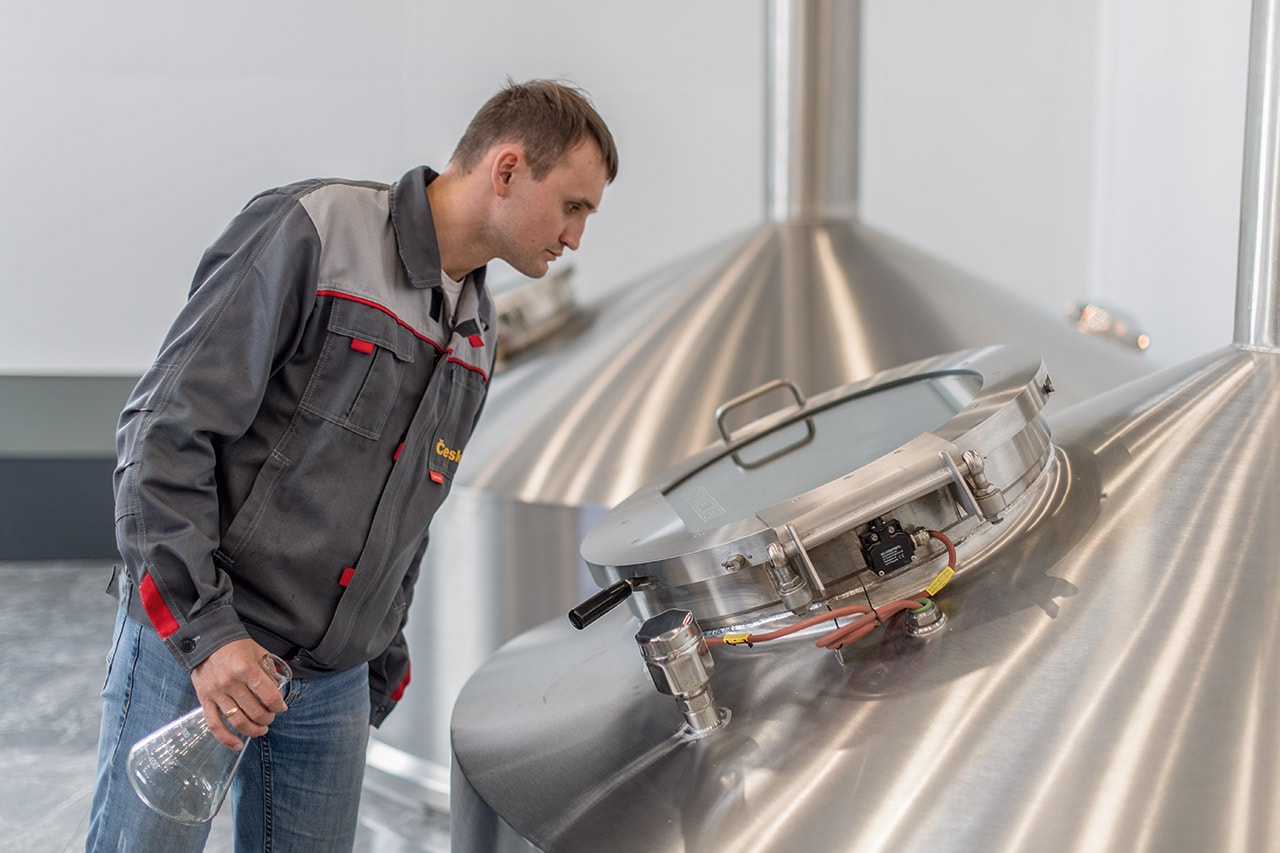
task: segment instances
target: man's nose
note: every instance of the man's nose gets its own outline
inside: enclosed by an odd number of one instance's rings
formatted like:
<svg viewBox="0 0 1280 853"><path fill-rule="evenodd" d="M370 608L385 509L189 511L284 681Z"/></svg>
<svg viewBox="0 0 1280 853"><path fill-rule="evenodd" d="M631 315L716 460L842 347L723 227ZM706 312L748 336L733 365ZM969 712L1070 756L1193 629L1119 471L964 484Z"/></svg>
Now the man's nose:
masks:
<svg viewBox="0 0 1280 853"><path fill-rule="evenodd" d="M560 237L560 241L563 245L571 250L576 251L579 247L582 235L585 227L585 223L574 223L567 227Z"/></svg>

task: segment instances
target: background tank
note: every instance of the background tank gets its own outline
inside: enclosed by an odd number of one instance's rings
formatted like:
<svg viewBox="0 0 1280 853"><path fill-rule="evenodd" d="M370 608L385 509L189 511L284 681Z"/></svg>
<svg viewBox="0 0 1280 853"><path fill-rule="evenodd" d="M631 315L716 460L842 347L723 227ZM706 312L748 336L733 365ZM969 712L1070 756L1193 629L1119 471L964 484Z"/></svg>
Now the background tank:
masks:
<svg viewBox="0 0 1280 853"><path fill-rule="evenodd" d="M912 637L896 622L837 655L800 640L712 650L715 699L732 712L727 725L696 738L681 733L677 706L654 690L633 641L641 620L621 607L581 634L557 620L506 645L466 686L455 709L455 849L589 849L606 837L611 850L840 849L1270 850L1280 847L1275 805L1280 776L1280 747L1270 722L1280 715L1279 630L1274 616L1280 581L1272 563L1280 545L1277 430L1280 426L1280 126L1275 115L1280 78L1277 2L1256 0L1253 19L1235 340L1228 347L1051 415L1052 449L1036 486L1021 493L1000 525L978 523L957 537L959 576L934 599L948 620L933 634ZM647 573L678 582L692 580L661 561L644 567L604 566L596 574ZM723 622L720 597L699 604ZM640 589L633 598L639 611L658 592Z"/></svg>
<svg viewBox="0 0 1280 853"><path fill-rule="evenodd" d="M440 808L446 807L449 763L448 718L465 678L503 641L558 614L594 590L578 557L578 544L594 520L652 476L719 438L716 407L771 381L784 378L811 395L929 355L994 343L1023 344L1043 354L1059 389L1052 407L1079 401L1147 372L1139 353L1077 334L1060 316L1039 310L861 223L856 216L859 3L830 0L769 3L767 158L765 170L765 223L694 256L676 260L583 311L556 336L495 375L485 413L448 500L436 518L406 631L413 660L413 682L398 710L376 734L369 754L372 786L393 785ZM729 430L788 403L787 396L768 395L735 410Z"/></svg>

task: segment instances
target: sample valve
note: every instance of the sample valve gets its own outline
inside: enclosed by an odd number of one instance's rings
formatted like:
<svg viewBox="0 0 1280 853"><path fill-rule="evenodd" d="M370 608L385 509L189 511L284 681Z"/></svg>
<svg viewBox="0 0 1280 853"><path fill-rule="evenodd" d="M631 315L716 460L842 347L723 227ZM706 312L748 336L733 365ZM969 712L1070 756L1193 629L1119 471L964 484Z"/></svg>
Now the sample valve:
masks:
<svg viewBox="0 0 1280 853"><path fill-rule="evenodd" d="M701 737L727 723L729 714L717 706L710 684L714 663L703 634L690 611L670 609L645 621L635 638L655 686L661 692L674 697L687 722L686 732L694 737Z"/></svg>

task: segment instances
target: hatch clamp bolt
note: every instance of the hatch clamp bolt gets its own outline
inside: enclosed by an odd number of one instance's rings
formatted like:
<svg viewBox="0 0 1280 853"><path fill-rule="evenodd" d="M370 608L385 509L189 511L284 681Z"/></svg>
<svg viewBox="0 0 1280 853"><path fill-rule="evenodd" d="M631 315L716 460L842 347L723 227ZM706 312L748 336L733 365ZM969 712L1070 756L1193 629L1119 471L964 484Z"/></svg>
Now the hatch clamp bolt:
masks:
<svg viewBox="0 0 1280 853"><path fill-rule="evenodd" d="M781 543L774 542L768 547L769 559L766 567L770 578L783 604L797 614L808 609L813 600L813 593L803 577L792 568Z"/></svg>
<svg viewBox="0 0 1280 853"><path fill-rule="evenodd" d="M972 486L974 497L982 514L994 524L1002 520L1001 515L1008 504L1001 490L992 484L985 474L985 464L979 454L974 450L967 450L962 454L969 473L968 479Z"/></svg>

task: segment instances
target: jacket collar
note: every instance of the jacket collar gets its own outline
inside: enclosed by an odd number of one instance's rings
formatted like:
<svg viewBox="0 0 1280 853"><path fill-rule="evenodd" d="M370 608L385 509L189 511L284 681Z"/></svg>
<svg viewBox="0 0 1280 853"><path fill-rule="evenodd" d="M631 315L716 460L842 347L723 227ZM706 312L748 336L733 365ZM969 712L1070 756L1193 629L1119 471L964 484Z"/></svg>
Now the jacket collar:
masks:
<svg viewBox="0 0 1280 853"><path fill-rule="evenodd" d="M425 187L439 174L427 166L419 166L412 169L390 188L390 212L400 257L412 286L416 288L440 287L441 269L439 247ZM480 298L481 316L485 317L491 309L488 292L484 287L486 267L482 266L468 273L473 277Z"/></svg>
<svg viewBox="0 0 1280 853"><path fill-rule="evenodd" d="M412 286L420 289L440 284L440 259L436 234L425 190L426 185L439 175L433 170L424 166L418 166L408 172L390 189L390 211L400 257Z"/></svg>

